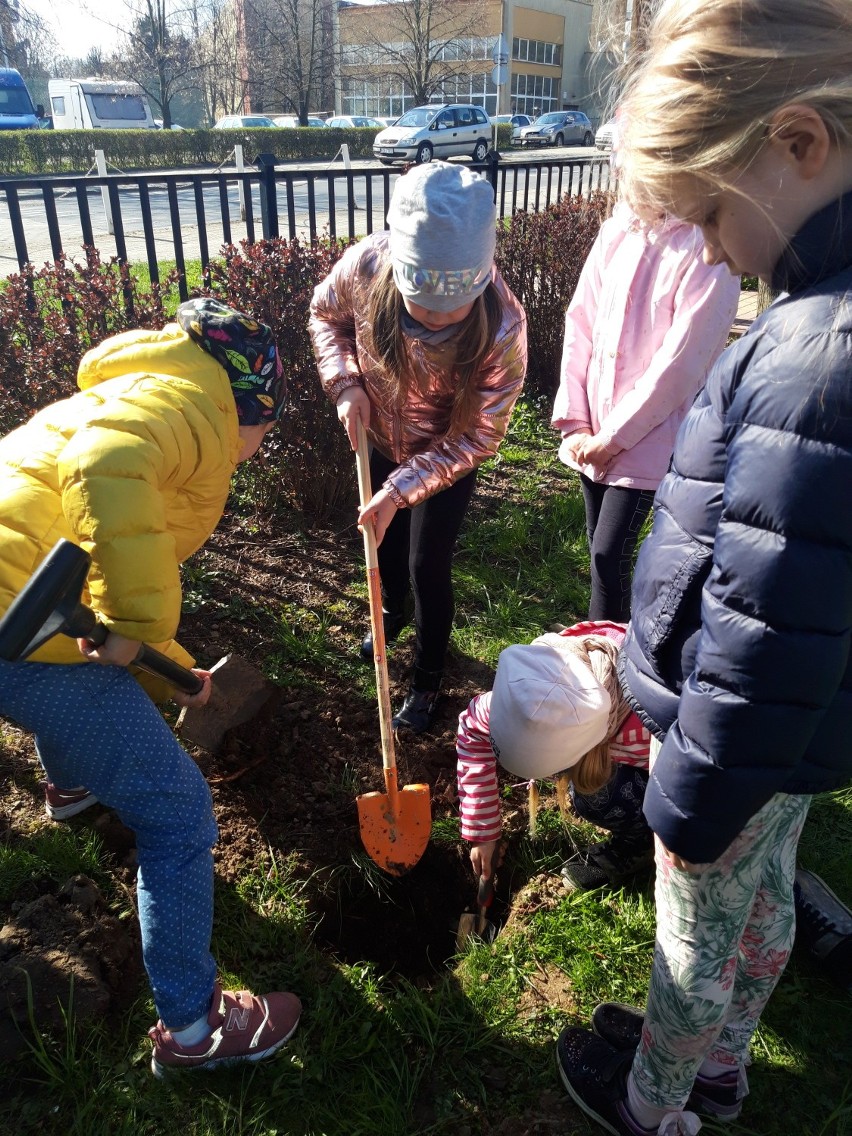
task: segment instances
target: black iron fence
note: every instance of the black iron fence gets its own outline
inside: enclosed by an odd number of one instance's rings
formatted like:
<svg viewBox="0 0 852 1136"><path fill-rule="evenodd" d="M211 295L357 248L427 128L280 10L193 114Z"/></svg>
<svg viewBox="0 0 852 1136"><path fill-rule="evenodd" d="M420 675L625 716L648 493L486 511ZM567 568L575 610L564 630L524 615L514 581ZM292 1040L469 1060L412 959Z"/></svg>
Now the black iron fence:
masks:
<svg viewBox="0 0 852 1136"><path fill-rule="evenodd" d="M174 264L178 271L182 298L186 298L185 270L187 258L199 259L204 268L223 246L281 236L311 240L359 237L386 227L386 215L398 169L363 166L340 169L280 169L273 155L261 155L252 169L161 173L112 174L98 177L40 177L0 181L0 244L12 243L18 267L78 255L91 247L124 263L147 263L152 281L159 281L162 264ZM567 195L586 194L609 187L608 158L548 158L502 162L493 154L480 168L492 182L499 217L509 216L520 210L537 211Z"/></svg>

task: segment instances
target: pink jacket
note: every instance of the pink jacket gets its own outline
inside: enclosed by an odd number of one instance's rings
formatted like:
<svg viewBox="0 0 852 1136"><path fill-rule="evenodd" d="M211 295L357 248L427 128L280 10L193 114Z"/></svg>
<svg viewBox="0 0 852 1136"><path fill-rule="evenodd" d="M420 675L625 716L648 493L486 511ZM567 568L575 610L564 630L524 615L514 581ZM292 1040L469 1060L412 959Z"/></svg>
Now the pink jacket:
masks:
<svg viewBox="0 0 852 1136"><path fill-rule="evenodd" d="M560 382L551 422L564 436L581 429L600 437L614 455L606 469L578 465L562 446L560 457L566 464L603 484L655 490L668 468L679 426L726 342L737 308L741 280L724 266L708 266L702 260L703 242L699 228L673 219L650 231L640 224L626 205L619 203L613 216L604 223L587 261L567 312Z"/></svg>
<svg viewBox="0 0 852 1136"><path fill-rule="evenodd" d="M326 279L314 290L309 325L323 390L334 403L346 388L360 384L371 402L370 440L383 455L400 464L384 483L398 507L412 507L476 469L481 462L495 454L505 434L511 413L524 381L527 362L526 317L521 305L495 269L494 281L504 310L496 341L477 378L478 403L471 423L459 438L446 437L456 391L445 361L445 348L406 336L407 362L419 381L413 384L405 405L399 408L388 398L367 318L372 281L388 260L387 232L370 235L347 250Z"/></svg>

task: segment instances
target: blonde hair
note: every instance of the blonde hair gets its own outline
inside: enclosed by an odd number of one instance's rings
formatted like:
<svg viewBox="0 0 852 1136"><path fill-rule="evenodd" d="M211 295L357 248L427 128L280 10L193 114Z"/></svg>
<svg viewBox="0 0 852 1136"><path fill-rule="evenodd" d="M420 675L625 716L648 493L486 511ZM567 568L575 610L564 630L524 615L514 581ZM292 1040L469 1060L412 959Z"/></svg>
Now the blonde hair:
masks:
<svg viewBox="0 0 852 1136"><path fill-rule="evenodd" d="M712 192L730 187L735 172L746 169L764 146L773 114L791 102L807 104L819 113L835 143L845 147L852 139L852 3L848 0L662 0L648 30L647 49L628 76L619 107L619 150L622 192L643 216L661 210L676 213L680 193L695 179Z"/></svg>
<svg viewBox="0 0 852 1136"><path fill-rule="evenodd" d="M503 314L501 299L494 284L490 283L474 302L470 313L458 326L457 331L444 344L446 369L454 374L455 392L448 435L457 438L470 424L476 400L475 379L497 338ZM392 266L389 261L379 272L373 284L370 301L369 319L375 351L385 374L391 395L397 406L403 406L415 377L408 369L404 335L400 324L405 302L394 281Z"/></svg>

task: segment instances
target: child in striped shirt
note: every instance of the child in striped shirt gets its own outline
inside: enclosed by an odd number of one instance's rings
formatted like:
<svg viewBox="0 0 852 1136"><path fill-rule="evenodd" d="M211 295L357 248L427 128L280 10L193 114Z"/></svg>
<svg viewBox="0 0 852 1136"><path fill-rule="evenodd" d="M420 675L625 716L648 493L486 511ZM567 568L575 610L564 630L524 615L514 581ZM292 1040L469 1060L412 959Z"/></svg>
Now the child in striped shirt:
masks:
<svg viewBox="0 0 852 1136"><path fill-rule="evenodd" d="M497 764L525 780L549 779L570 769L570 796L576 814L613 834L607 840L582 850L568 860L560 873L567 888L583 890L620 883L653 864L653 838L641 810L648 774L649 733L623 699L616 676L616 660L627 626L605 621L586 621L556 633L541 635L530 644L510 646L500 654L493 690L477 695L460 715L457 739L458 775L462 837L471 843L471 862L476 875L489 878L493 855L501 833Z"/></svg>

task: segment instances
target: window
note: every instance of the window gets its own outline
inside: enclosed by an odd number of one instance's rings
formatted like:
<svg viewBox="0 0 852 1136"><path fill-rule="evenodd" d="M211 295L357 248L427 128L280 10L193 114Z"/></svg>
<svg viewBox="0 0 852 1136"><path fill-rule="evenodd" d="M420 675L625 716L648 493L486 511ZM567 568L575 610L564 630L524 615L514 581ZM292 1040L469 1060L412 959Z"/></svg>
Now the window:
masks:
<svg viewBox="0 0 852 1136"><path fill-rule="evenodd" d="M113 93L90 93L86 96L94 117L101 120L129 121L146 122L146 107L140 94L124 94L112 92Z"/></svg>
<svg viewBox="0 0 852 1136"><path fill-rule="evenodd" d="M64 96L55 96L51 98L51 105L53 114L57 116L65 116L65 100Z"/></svg>
<svg viewBox="0 0 852 1136"><path fill-rule="evenodd" d="M540 63L552 66L561 66L562 58L562 45L543 41L529 40L521 38L514 38L512 46L512 56L514 60Z"/></svg>
<svg viewBox="0 0 852 1136"><path fill-rule="evenodd" d="M559 80L551 77L521 73L517 73L512 75L511 90L511 101L516 112L526 114L533 118L558 109Z"/></svg>

